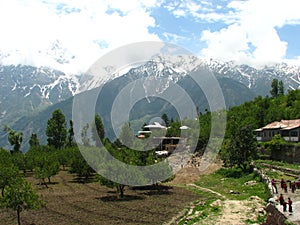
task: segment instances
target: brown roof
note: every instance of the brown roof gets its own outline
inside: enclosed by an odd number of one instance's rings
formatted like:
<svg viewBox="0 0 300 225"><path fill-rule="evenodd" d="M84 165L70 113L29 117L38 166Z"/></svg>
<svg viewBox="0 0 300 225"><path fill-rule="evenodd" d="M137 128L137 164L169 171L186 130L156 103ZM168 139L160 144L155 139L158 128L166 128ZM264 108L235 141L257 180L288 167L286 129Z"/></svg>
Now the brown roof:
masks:
<svg viewBox="0 0 300 225"><path fill-rule="evenodd" d="M263 127L256 130L256 131L260 131L266 129L278 129L289 130L300 127L300 119L295 119L297 120L286 120L276 121L266 125L266 126Z"/></svg>

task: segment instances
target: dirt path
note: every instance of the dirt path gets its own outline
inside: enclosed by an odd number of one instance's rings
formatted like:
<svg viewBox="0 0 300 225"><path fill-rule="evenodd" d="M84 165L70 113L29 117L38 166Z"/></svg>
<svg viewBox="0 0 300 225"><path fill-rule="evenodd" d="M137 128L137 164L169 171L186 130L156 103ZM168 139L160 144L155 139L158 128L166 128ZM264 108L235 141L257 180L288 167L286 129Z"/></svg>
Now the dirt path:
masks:
<svg viewBox="0 0 300 225"><path fill-rule="evenodd" d="M180 170L176 175L175 179L170 184L177 185L184 185L217 195L219 199L212 203L211 206L218 206L221 210L220 214L209 216L206 218L202 219L194 224L217 225L241 225L252 224L245 221L253 221L257 220L257 215L261 214L262 216L265 212L264 210L265 202L258 197L254 196L247 200L230 200L220 193L205 187L197 186L194 182L198 181L200 176L204 174L209 174L214 172L223 166L219 163L211 164L204 172L200 172L198 168L194 167L186 167ZM180 221L193 219L197 215L193 215L198 204L199 203L195 202L190 204L187 208L181 211L168 222L163 225L174 225L179 223Z"/></svg>
<svg viewBox="0 0 300 225"><path fill-rule="evenodd" d="M187 184L187 186L190 186L195 188L206 192L210 192L214 194L220 196L218 197L222 198L226 199L227 198L218 192L216 192L210 189L198 186L199 185L191 184Z"/></svg>
<svg viewBox="0 0 300 225"><path fill-rule="evenodd" d="M248 200L230 200L220 193L215 191L208 188L201 187L194 184L188 184L186 185L203 191L213 193L221 198L211 204L211 206L217 206L221 209L220 213L216 215L212 215L197 222L194 224L211 225L243 225L252 224L248 222L257 221L257 215L261 214L262 216L265 212L264 209L265 203L263 200L255 196L252 197ZM173 225L177 224L181 221L186 220L191 220L197 216L197 214L194 209L195 209L199 203L195 202L186 209L182 211L177 215L172 218L169 222L163 225ZM195 213L196 215L192 215Z"/></svg>

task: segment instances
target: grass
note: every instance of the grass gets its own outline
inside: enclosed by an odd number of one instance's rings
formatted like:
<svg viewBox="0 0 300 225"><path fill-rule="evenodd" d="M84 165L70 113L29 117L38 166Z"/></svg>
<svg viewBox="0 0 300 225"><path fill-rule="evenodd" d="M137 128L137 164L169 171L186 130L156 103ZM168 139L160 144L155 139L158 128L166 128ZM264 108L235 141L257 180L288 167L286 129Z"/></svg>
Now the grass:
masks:
<svg viewBox="0 0 300 225"><path fill-rule="evenodd" d="M187 189L192 191L199 195L199 201L194 202L194 208L186 211L184 215L178 220L178 224L185 225L197 224L202 225L215 224L224 209L223 208L222 201L233 200L249 200L251 196L256 196L266 201L269 198L270 194L265 184L260 181L260 176L255 173L244 173L237 169L229 169L223 168L212 174L201 176L199 181L195 183L198 186L186 186ZM250 215L249 216L250 219L245 220L245 224L261 223L266 220L266 215L258 215L256 218ZM253 185L245 185L249 181L255 181ZM240 194L231 194L230 191L233 191ZM216 199L221 202L217 204Z"/></svg>
<svg viewBox="0 0 300 225"><path fill-rule="evenodd" d="M224 196L228 199L235 200L245 200L252 196L257 196L266 201L269 197L269 193L265 184L261 183L259 175L255 173L244 173L238 170L234 169L227 169L223 168L212 174L203 176L199 182L195 183L200 186L209 188L214 191L218 192ZM244 184L249 181L256 181L255 185L246 185ZM229 193L232 191L240 194L235 194Z"/></svg>
<svg viewBox="0 0 300 225"><path fill-rule="evenodd" d="M259 165L260 163L261 163L277 166L285 168L287 168L296 170L300 170L300 164L293 164L281 161L267 160L256 160L255 163ZM263 166L260 165L262 168Z"/></svg>

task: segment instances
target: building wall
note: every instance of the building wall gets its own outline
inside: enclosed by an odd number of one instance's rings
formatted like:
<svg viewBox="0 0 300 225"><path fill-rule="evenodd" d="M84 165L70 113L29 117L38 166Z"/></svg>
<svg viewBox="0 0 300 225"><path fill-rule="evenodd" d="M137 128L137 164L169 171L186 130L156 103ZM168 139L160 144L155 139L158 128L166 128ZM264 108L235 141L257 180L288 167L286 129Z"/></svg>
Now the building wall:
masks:
<svg viewBox="0 0 300 225"><path fill-rule="evenodd" d="M280 134L286 141L291 142L299 142L300 140L300 128L295 128L297 129L289 130L269 129L266 129L262 131L257 132L257 140L260 141L270 141L276 134Z"/></svg>

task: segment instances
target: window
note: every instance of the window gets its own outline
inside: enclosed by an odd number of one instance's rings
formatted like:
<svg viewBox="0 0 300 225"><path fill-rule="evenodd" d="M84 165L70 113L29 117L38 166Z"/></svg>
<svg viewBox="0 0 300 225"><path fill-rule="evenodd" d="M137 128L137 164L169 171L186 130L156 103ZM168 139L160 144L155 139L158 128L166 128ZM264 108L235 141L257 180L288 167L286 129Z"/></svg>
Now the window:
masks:
<svg viewBox="0 0 300 225"><path fill-rule="evenodd" d="M293 137L297 137L298 136L298 132L299 131L295 130L290 132L292 138Z"/></svg>

